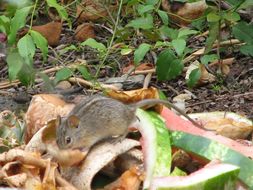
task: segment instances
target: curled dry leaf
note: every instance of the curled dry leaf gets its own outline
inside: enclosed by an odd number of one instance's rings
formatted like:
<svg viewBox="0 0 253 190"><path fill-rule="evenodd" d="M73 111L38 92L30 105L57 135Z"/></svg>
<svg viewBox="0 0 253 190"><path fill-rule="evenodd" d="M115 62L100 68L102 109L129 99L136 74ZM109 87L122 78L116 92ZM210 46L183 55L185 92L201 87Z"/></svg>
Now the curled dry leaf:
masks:
<svg viewBox="0 0 253 190"><path fill-rule="evenodd" d="M178 22L183 25L186 25L190 23L191 21L192 20L200 17L208 7L205 1L206 0L201 0L196 2L188 3L184 3L173 1L175 2L170 3L171 1L166 0L162 0L162 8L168 12L171 13L178 15L179 16L176 16L170 15L174 22Z"/></svg>
<svg viewBox="0 0 253 190"><path fill-rule="evenodd" d="M96 21L101 18L106 17L108 14L106 7L107 6L109 11L111 11L113 10L113 6L109 5L105 5L105 1L97 0L83 0L81 4L77 6L76 15L77 13L78 22L83 23L81 22L88 21Z"/></svg>
<svg viewBox="0 0 253 190"><path fill-rule="evenodd" d="M31 27L33 28L31 29L34 30L38 32L47 39L48 43L48 45L53 46L57 46L59 43L62 27L62 23L60 22L51 22L44 25L36 26ZM19 35L22 36L24 36L28 31L28 29L23 29L23 31L21 31Z"/></svg>
<svg viewBox="0 0 253 190"><path fill-rule="evenodd" d="M37 131L41 128L49 121L56 118L59 114L61 116L65 116L73 109L74 105L75 104L68 104L61 99L56 95L48 94L41 94L33 96L33 97L30 104L25 116L25 120L27 124L27 127L25 133L25 142L27 143Z"/></svg>
<svg viewBox="0 0 253 190"><path fill-rule="evenodd" d="M2 182L7 184L11 187L18 187L24 189L34 189L35 186L39 189L56 189L54 177L54 172L57 166L56 164L51 162L48 160L43 160L40 155L36 153L26 152L20 149L13 149L9 151L1 154L0 153L1 173L0 178ZM46 172L43 171L46 169Z"/></svg>
<svg viewBox="0 0 253 190"><path fill-rule="evenodd" d="M220 59L220 63L219 60L217 60L209 64L210 67L215 66L219 66L221 63L221 71L225 76L229 74L230 70L230 67L228 66L232 65L233 62L235 58L233 56L232 58L229 58L221 60Z"/></svg>
<svg viewBox="0 0 253 190"><path fill-rule="evenodd" d="M186 93L184 94L180 94L174 97L173 100L174 105L181 109L182 110L186 112L185 109L186 109L185 102L186 100L190 100L191 99L191 95L190 94L186 94Z"/></svg>
<svg viewBox="0 0 253 190"><path fill-rule="evenodd" d="M95 36L94 25L90 23L84 23L80 25L76 28L75 33L75 39L81 42L82 42L89 38L95 38L96 34Z"/></svg>
<svg viewBox="0 0 253 190"><path fill-rule="evenodd" d="M193 70L199 68L201 73L200 79L198 81L196 85L199 86L205 84L214 82L216 80L215 76L208 72L203 64L200 64L197 60L192 63L191 63L186 72L186 74L185 79L188 80L190 75Z"/></svg>
<svg viewBox="0 0 253 190"><path fill-rule="evenodd" d="M231 65L233 62L235 58L233 57L231 58L229 58L220 60L220 64L225 65ZM219 60L217 60L213 61L213 62L209 64L210 67L219 65Z"/></svg>
<svg viewBox="0 0 253 190"><path fill-rule="evenodd" d="M125 66L122 71L124 74L129 72L130 70L134 69L136 71L142 71L147 70L154 69L154 65L150 63L143 63L139 65L135 68L135 66L132 61L131 63Z"/></svg>
<svg viewBox="0 0 253 190"><path fill-rule="evenodd" d="M57 163L58 163L62 166L71 166L79 164L85 157L87 153L88 152L83 152L79 150L73 150L69 149L65 150L59 150L57 146L49 145L47 145L47 149L48 153L54 157L55 160L56 158Z"/></svg>
<svg viewBox="0 0 253 190"><path fill-rule="evenodd" d="M216 133L226 137L228 137L232 139L245 139L253 130L253 123L249 120L244 117L234 113L228 112L229 113L223 112L209 112L211 113L206 113L190 114L191 117L196 118L202 122L204 128L216 131Z"/></svg>
<svg viewBox="0 0 253 190"><path fill-rule="evenodd" d="M19 174L18 174L4 178L4 182L5 180L6 182L9 186L19 187L22 187L25 183L27 180L27 174L25 173L21 173Z"/></svg>
<svg viewBox="0 0 253 190"><path fill-rule="evenodd" d="M40 158L40 154L39 154L35 152L25 152L24 150L18 149L12 149L7 152L0 154L0 161L1 163L5 163L15 161L19 161L23 163L24 164L31 165L42 168L46 167L46 161Z"/></svg>
<svg viewBox="0 0 253 190"><path fill-rule="evenodd" d="M69 181L76 187L80 190L91 190L91 184L92 180L96 173L97 173L105 166L113 160L119 155L124 153L135 147L140 145L138 141L133 140L129 139L125 139L120 142L115 143L113 144L110 142L105 142L98 144L92 149L91 150L84 161L81 166L77 167L65 168L63 168L62 172L65 178Z"/></svg>
<svg viewBox="0 0 253 190"><path fill-rule="evenodd" d="M121 101L125 103L134 103L144 99L157 99L159 98L159 94L157 89L152 87L151 87L147 89L142 89L127 91L119 91L111 90L107 92L108 96L112 97L113 98ZM153 108L158 112L160 112L162 109L162 105L157 105Z"/></svg>
<svg viewBox="0 0 253 190"><path fill-rule="evenodd" d="M227 76L230 72L230 69L228 65L223 65L221 66L221 70L223 74L223 75Z"/></svg>
<svg viewBox="0 0 253 190"><path fill-rule="evenodd" d="M25 147L25 151L35 152L39 152L42 153L46 151L46 145L42 140L43 133L44 129L48 126L47 125L45 126L40 129L33 135L31 139L27 144Z"/></svg>
<svg viewBox="0 0 253 190"><path fill-rule="evenodd" d="M47 184L47 186L55 187L56 186L55 175L56 169L58 165L57 164L52 162L53 163L48 162L47 165L44 176L43 177L43 181L42 179L43 184Z"/></svg>
<svg viewBox="0 0 253 190"><path fill-rule="evenodd" d="M120 189L129 190L139 190L140 188L141 182L143 181L144 177L143 172L143 168L135 166L133 166L128 170L123 173L117 180L110 184L109 184L102 189L105 190Z"/></svg>

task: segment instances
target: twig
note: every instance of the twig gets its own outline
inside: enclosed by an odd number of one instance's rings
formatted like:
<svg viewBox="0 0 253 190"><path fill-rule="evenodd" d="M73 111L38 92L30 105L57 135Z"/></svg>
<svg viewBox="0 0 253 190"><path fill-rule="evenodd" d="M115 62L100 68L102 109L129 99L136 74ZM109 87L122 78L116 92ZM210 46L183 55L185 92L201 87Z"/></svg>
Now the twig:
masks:
<svg viewBox="0 0 253 190"><path fill-rule="evenodd" d="M204 54L205 48L206 47L202 48L194 52L183 60L184 63L190 62L192 60L196 57ZM231 39L231 40L224 41L219 44L221 48L222 47L224 46L231 45L240 44L241 42L239 40L235 39ZM213 48L217 48L217 44L216 42L213 46Z"/></svg>
<svg viewBox="0 0 253 190"><path fill-rule="evenodd" d="M145 78L143 86L144 89L147 89L151 80L152 77L152 73L148 73Z"/></svg>
<svg viewBox="0 0 253 190"><path fill-rule="evenodd" d="M73 83L77 83L83 86L88 86L93 88L96 89L100 90L107 89L119 90L116 86L112 85L109 85L97 82L93 83L89 81L87 81L83 79L79 78L72 77L68 79L69 81Z"/></svg>
<svg viewBox="0 0 253 190"><path fill-rule="evenodd" d="M218 100L222 100L228 95L226 94L227 95L222 95L222 96L215 98L210 99L212 100L207 100L200 102L199 102L185 106L188 107L192 107L203 104L211 102L220 101ZM239 94L237 94L229 97L235 98L239 98L240 97L253 95L253 92L245 92L247 93Z"/></svg>
<svg viewBox="0 0 253 190"><path fill-rule="evenodd" d="M229 58L220 60L220 64L223 65L231 65L235 58L233 57L231 58ZM219 60L215 61L211 63L208 65L209 67L219 64L219 61L217 61Z"/></svg>
<svg viewBox="0 0 253 190"><path fill-rule="evenodd" d="M55 176L56 182L62 187L64 187L68 189L69 190L77 190L75 187L63 178L62 177L59 173L60 172L56 171Z"/></svg>

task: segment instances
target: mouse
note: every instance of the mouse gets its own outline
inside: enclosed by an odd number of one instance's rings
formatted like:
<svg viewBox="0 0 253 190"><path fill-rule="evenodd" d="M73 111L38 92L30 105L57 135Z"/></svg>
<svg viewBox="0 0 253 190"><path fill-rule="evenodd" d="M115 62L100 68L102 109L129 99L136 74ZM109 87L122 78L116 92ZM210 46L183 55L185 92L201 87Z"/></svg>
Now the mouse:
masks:
<svg viewBox="0 0 253 190"><path fill-rule="evenodd" d="M56 140L57 144L60 149L77 149L88 150L95 144L103 140L110 138L119 139L123 139L128 133L128 128L131 124L135 122L137 118L135 114L137 109L146 106L152 106L158 104L162 104L172 108L185 117L198 127L201 127L197 122L192 119L180 109L168 101L167 100L153 99L145 99L133 104L125 104L119 101L108 97L97 95L93 95L81 101L73 109L66 117L62 117L58 116L56 120L57 125L56 134Z"/></svg>

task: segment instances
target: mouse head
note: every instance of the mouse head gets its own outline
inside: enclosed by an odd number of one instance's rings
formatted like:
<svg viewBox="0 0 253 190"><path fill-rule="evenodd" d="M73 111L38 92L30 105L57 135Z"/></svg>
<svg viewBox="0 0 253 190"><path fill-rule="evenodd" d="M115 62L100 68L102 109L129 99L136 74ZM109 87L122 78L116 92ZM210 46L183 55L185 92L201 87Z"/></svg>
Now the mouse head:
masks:
<svg viewBox="0 0 253 190"><path fill-rule="evenodd" d="M57 117L56 122L57 127L56 134L56 141L59 147L59 148L63 149L70 148L75 148L76 142L80 132L79 126L80 122L80 120L77 116L73 115L70 115L65 118L61 118L60 116Z"/></svg>

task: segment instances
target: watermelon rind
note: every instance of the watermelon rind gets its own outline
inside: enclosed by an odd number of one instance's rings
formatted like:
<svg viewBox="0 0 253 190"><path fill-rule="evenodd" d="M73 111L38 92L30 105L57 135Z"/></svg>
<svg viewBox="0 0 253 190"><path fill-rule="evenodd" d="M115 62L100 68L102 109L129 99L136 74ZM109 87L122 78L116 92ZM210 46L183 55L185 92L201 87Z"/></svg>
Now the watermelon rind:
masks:
<svg viewBox="0 0 253 190"><path fill-rule="evenodd" d="M193 173L188 176L177 176L154 178L151 185L150 190L235 190L236 188L236 182L238 174L240 169L237 166L229 164L213 164L197 171L197 172Z"/></svg>
<svg viewBox="0 0 253 190"><path fill-rule="evenodd" d="M163 118L158 114L154 112L149 112L139 109L138 108L136 114L139 119L139 130L142 135L143 141L142 146L144 154L145 182L144 180L143 189L148 189L153 177L168 176L170 175L171 167L171 152L170 135L169 131L166 126Z"/></svg>
<svg viewBox="0 0 253 190"><path fill-rule="evenodd" d="M172 139L172 144L177 147L205 158L209 160L216 160L216 159L220 160L224 163L227 163L235 165L240 167L239 179L248 186L252 189L253 189L253 160L241 154L222 144L216 141L200 136L194 135L187 133L179 131L174 131L171 133Z"/></svg>

